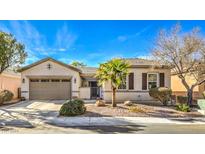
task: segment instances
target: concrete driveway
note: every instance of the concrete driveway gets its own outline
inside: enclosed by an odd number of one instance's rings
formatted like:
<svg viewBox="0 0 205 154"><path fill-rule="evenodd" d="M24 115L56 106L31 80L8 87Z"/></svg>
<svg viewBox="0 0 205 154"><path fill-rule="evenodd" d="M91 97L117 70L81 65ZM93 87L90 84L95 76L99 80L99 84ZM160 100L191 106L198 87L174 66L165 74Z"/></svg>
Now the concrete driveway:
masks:
<svg viewBox="0 0 205 154"><path fill-rule="evenodd" d="M41 122L46 120L47 118L56 117L58 116L58 112L61 106L65 101L66 100L49 100L43 101L34 100L30 101L23 101L19 103L8 106L6 106L0 107L0 126L6 126L25 127L27 128L34 127L34 123L37 124Z"/></svg>

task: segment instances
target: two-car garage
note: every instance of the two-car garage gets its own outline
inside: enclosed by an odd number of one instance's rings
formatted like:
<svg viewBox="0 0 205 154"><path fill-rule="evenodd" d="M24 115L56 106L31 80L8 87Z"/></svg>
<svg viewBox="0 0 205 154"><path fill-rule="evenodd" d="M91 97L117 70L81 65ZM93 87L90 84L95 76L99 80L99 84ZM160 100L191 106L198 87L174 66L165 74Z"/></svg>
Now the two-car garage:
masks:
<svg viewBox="0 0 205 154"><path fill-rule="evenodd" d="M22 82L21 87L21 97L24 97L25 99L32 100L62 100L74 98L79 96L79 88L81 84L80 76L81 70L77 68L72 66L53 59L51 58L46 58L41 60L30 65L24 67L20 69Z"/></svg>
<svg viewBox="0 0 205 154"><path fill-rule="evenodd" d="M30 79L29 89L30 93L30 99L41 99L39 100L48 99L70 99L71 95L71 84L70 80L66 79Z"/></svg>

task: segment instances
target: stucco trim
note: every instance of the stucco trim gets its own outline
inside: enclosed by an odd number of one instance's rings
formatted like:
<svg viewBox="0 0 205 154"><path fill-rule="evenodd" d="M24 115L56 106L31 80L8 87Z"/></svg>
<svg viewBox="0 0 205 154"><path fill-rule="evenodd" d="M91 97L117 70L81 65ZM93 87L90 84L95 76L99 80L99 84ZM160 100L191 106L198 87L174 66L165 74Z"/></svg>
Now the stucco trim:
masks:
<svg viewBox="0 0 205 154"><path fill-rule="evenodd" d="M161 69L170 69L173 68L165 65L156 66L154 65L132 65L128 68L148 68Z"/></svg>
<svg viewBox="0 0 205 154"><path fill-rule="evenodd" d="M19 75L14 75L3 73L0 75L1 76L14 78L21 79L21 76Z"/></svg>
<svg viewBox="0 0 205 154"><path fill-rule="evenodd" d="M45 62L50 60L51 61L58 64L70 69L81 73L81 72L82 71L77 68L70 65L64 63L56 60L52 58L48 57L48 58L43 59L32 64L26 66L18 70L18 72L22 72L31 68Z"/></svg>
<svg viewBox="0 0 205 154"><path fill-rule="evenodd" d="M134 93L132 92L141 93L146 93L150 91L144 90L140 91L132 90L121 90L119 91L115 91L118 93ZM102 91L104 92L108 92L109 93L113 91Z"/></svg>

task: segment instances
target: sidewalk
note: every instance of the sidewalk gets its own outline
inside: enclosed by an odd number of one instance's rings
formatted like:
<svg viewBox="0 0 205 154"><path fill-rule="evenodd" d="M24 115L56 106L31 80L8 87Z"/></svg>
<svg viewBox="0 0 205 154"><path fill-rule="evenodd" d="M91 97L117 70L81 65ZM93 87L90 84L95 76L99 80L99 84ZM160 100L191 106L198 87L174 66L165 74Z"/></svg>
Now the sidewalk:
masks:
<svg viewBox="0 0 205 154"><path fill-rule="evenodd" d="M53 125L65 127L68 126L109 126L130 125L149 124L205 124L205 118L162 118L142 117L61 117L51 118L47 117L47 118L43 120L38 124L43 123L45 123Z"/></svg>

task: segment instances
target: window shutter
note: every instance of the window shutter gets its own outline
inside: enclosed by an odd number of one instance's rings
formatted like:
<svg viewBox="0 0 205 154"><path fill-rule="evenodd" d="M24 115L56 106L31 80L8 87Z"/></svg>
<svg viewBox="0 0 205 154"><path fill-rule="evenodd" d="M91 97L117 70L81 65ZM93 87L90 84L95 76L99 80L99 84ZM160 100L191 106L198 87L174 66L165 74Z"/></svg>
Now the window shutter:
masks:
<svg viewBox="0 0 205 154"><path fill-rule="evenodd" d="M165 86L165 82L164 79L165 81L164 77L164 73L160 73L159 75L160 85L158 86L163 87Z"/></svg>
<svg viewBox="0 0 205 154"><path fill-rule="evenodd" d="M142 73L142 90L147 90L147 73Z"/></svg>
<svg viewBox="0 0 205 154"><path fill-rule="evenodd" d="M130 90L134 89L134 73L130 73L129 76L129 88Z"/></svg>

